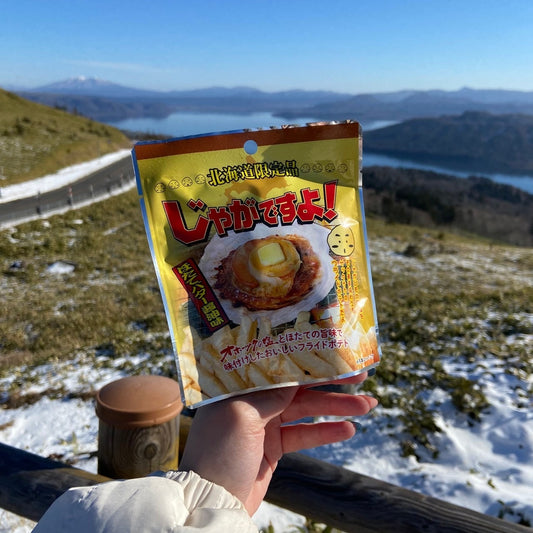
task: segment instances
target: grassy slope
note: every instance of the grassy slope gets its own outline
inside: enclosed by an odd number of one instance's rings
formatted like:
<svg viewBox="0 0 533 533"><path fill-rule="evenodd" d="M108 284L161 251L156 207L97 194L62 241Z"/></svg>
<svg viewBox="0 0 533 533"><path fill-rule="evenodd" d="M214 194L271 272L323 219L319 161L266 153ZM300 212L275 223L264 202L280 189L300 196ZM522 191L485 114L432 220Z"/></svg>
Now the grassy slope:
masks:
<svg viewBox="0 0 533 533"><path fill-rule="evenodd" d="M92 159L118 149L128 147L129 142L126 136L118 130L109 126L53 108L31 102L6 91L0 89L0 172L7 178L0 182L0 186L4 186L49 174L67 166Z"/></svg>

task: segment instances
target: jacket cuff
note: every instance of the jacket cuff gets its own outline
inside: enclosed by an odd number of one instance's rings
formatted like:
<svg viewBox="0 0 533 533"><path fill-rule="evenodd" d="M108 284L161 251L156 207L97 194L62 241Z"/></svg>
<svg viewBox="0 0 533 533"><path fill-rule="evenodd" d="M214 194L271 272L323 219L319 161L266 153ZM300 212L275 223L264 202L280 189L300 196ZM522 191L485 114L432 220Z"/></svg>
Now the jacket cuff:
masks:
<svg viewBox="0 0 533 533"><path fill-rule="evenodd" d="M184 504L190 514L186 525L193 527L205 527L212 523L220 528L220 519L229 518L228 526L231 530L248 533L257 533L257 528L253 523L241 501L223 487L203 478L193 471L168 471L157 475L177 482L183 489ZM218 531L225 531L225 529L218 529ZM208 527L205 531L210 531Z"/></svg>

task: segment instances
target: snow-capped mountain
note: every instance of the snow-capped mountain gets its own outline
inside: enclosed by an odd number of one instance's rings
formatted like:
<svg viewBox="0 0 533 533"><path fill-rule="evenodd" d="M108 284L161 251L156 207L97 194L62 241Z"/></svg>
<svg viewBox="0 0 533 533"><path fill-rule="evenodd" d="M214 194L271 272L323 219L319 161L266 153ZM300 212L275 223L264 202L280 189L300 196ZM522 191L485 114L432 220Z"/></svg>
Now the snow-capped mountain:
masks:
<svg viewBox="0 0 533 533"><path fill-rule="evenodd" d="M152 91L128 87L94 77L79 76L31 89L31 92L40 93L77 95L85 95L105 97L119 97L160 96L163 94L157 91Z"/></svg>

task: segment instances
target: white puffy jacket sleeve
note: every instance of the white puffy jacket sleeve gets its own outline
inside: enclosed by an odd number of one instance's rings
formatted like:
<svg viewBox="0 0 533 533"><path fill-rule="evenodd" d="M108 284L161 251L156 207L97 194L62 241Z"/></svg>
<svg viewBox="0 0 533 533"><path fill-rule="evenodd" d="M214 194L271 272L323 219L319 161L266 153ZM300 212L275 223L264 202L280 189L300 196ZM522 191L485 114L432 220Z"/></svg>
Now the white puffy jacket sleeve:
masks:
<svg viewBox="0 0 533 533"><path fill-rule="evenodd" d="M33 531L37 533L106 533L147 532L207 533L216 532L257 533L257 529L240 501L223 488L203 479L194 472L172 471L164 474L122 481L112 481L93 486L70 489L55 501L43 516Z"/></svg>

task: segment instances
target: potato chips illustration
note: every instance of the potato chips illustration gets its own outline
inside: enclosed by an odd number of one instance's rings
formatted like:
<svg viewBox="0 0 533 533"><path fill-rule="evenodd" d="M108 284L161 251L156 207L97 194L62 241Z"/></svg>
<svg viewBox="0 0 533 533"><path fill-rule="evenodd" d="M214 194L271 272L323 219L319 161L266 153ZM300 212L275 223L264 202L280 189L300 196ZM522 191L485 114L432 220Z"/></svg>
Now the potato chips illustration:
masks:
<svg viewBox="0 0 533 533"><path fill-rule="evenodd" d="M204 135L136 144L132 152L145 226L165 308L176 358L184 405L192 408L233 395L270 387L321 382L360 373L380 363L376 313L368 257L361 182L361 135L358 123L346 122Z"/></svg>

